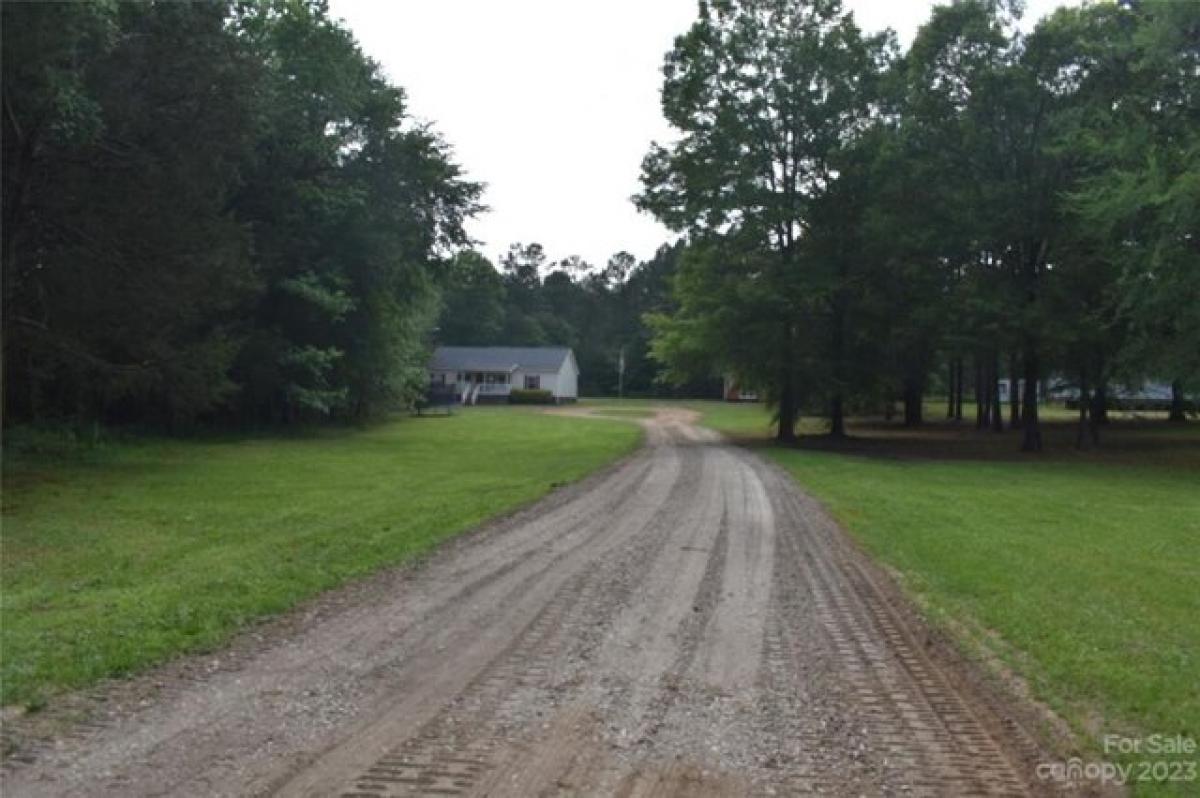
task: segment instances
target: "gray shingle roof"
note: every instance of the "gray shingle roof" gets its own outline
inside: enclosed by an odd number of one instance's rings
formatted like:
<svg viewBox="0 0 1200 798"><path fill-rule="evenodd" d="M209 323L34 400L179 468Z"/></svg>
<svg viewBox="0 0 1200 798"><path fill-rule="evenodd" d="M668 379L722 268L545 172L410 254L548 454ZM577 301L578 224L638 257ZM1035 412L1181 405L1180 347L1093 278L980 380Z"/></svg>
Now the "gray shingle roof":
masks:
<svg viewBox="0 0 1200 798"><path fill-rule="evenodd" d="M509 372L515 369L542 372L557 372L571 351L569 347L458 347L442 346L434 351L430 366L431 370L460 371L498 371Z"/></svg>

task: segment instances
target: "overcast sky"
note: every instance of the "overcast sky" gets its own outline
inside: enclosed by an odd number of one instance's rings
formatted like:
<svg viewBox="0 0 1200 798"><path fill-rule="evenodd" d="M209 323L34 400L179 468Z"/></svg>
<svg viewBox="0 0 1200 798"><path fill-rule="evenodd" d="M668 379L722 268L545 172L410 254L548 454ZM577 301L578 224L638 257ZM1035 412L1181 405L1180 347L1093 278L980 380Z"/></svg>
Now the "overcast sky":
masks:
<svg viewBox="0 0 1200 798"><path fill-rule="evenodd" d="M660 113L661 63L675 36L687 29L697 14L694 0L331 0L332 15L346 21L363 47L408 94L410 112L419 119L431 121L453 147L457 159L472 178L488 184L484 200L492 209L470 225L469 232L482 241L481 249L494 262L512 241L541 242L553 261L576 253L597 266L622 248L645 260L671 235L648 215L638 213L628 198L637 191L640 162L652 140L670 140L671 133ZM934 0L845 0L861 27L868 32L891 26L906 46L932 6ZM1027 0L1026 26L1063 2L1059 0Z"/></svg>

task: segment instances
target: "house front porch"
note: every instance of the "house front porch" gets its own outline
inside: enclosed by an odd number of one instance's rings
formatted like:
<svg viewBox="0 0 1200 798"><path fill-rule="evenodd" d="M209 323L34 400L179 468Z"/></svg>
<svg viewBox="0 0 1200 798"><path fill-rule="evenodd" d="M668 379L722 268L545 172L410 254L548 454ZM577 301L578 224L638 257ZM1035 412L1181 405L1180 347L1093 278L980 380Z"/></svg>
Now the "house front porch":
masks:
<svg viewBox="0 0 1200 798"><path fill-rule="evenodd" d="M507 372L493 371L466 371L450 373L439 373L432 376L434 385L450 386L462 404L492 403L507 402L511 387L511 374Z"/></svg>

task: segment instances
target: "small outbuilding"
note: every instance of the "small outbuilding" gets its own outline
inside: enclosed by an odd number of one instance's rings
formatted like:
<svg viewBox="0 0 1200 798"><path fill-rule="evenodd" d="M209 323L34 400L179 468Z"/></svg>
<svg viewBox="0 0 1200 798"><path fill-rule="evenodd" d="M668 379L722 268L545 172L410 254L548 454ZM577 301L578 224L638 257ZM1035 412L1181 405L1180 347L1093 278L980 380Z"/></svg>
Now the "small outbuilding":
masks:
<svg viewBox="0 0 1200 798"><path fill-rule="evenodd" d="M431 386L434 390L452 390L463 404L508 402L512 389L547 390L555 403L574 402L578 397L579 366L570 347L476 347L442 346L435 350L429 367Z"/></svg>

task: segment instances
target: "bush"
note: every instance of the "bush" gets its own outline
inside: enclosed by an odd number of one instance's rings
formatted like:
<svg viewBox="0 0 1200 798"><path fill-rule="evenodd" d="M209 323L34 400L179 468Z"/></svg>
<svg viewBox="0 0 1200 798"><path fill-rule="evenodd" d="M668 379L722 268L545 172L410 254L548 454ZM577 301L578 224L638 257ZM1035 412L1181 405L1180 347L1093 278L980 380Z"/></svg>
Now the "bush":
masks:
<svg viewBox="0 0 1200 798"><path fill-rule="evenodd" d="M510 403L515 404L554 404L554 399L553 394L550 390L542 389L514 389L510 391L509 398Z"/></svg>

